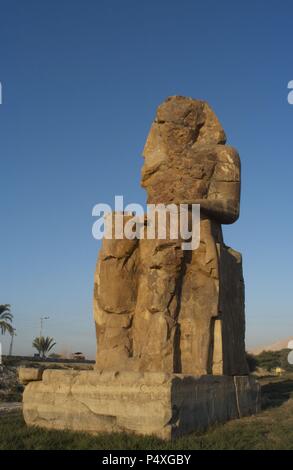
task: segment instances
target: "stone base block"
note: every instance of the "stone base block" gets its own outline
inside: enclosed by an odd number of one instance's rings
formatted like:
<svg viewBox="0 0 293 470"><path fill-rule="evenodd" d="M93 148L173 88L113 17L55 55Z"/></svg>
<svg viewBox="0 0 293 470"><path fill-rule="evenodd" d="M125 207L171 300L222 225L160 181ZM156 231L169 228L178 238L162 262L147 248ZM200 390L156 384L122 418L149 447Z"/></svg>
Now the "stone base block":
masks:
<svg viewBox="0 0 293 470"><path fill-rule="evenodd" d="M145 435L155 435L164 439L170 439L193 431L204 430L211 424L219 423L256 413L260 407L260 385L250 376L191 376L178 374L126 372L45 370L41 380L30 382L25 389L23 399L24 418L27 424L54 429L66 429L91 433L104 432L133 432Z"/></svg>

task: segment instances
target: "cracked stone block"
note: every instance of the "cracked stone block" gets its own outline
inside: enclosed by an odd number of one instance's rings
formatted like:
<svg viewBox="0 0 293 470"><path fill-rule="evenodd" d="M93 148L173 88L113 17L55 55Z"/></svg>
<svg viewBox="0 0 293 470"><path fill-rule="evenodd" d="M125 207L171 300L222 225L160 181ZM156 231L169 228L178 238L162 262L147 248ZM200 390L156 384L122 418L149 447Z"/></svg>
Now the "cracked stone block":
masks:
<svg viewBox="0 0 293 470"><path fill-rule="evenodd" d="M46 370L41 381L31 382L26 387L23 400L23 409L25 421L28 425L39 426L52 429L67 429L92 433L105 432L132 432L145 435L153 435L165 439L178 437L189 432L204 430L211 424L223 422L257 412L259 408L259 385L252 379L246 376L239 377L217 376L191 376L179 374L167 374L147 372L141 373L133 372L77 371Z"/></svg>

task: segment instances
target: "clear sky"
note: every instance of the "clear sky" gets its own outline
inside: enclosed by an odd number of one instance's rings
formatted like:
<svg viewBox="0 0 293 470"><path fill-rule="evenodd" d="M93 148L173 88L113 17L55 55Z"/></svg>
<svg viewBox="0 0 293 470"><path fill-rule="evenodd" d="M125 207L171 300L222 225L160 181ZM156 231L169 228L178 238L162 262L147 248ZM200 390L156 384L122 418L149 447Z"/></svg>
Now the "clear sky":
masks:
<svg viewBox="0 0 293 470"><path fill-rule="evenodd" d="M228 142L239 150L242 161L242 203L240 221L224 228L225 242L243 253L246 288L247 343L249 347L293 335L292 300L292 271L293 111L287 100L287 84L293 77L293 1L255 0L238 1L158 0L0 0L0 80L2 84L3 103L0 107L0 160L1 184L0 303L11 303L17 330L14 353L32 354L32 337L39 334L39 316L49 316L43 333L54 337L58 344L56 351L79 350L93 357L95 346L92 306L93 276L99 243L92 238L92 207L99 202L113 204L115 194L124 196L126 202L145 203L146 194L139 186L142 148L157 106L169 95L179 94L207 100L215 110L228 136ZM9 338L0 337L5 353L8 349Z"/></svg>

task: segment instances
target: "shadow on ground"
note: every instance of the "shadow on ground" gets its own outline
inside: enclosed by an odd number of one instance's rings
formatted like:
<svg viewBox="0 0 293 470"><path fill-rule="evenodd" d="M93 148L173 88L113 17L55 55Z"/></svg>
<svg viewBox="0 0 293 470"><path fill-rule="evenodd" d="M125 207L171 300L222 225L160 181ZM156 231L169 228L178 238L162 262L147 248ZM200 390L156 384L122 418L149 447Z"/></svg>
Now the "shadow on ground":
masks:
<svg viewBox="0 0 293 470"><path fill-rule="evenodd" d="M280 406L291 398L293 398L293 379L282 380L284 381L275 382L273 381L261 386L262 396L262 408L267 409L276 407Z"/></svg>

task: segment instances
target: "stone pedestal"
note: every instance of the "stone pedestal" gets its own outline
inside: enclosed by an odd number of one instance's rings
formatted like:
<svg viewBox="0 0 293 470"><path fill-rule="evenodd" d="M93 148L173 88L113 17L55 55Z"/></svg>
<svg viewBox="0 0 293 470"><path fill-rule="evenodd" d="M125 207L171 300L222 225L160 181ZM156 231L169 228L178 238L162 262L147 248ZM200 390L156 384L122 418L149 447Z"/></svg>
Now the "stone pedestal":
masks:
<svg viewBox="0 0 293 470"><path fill-rule="evenodd" d="M105 432L132 432L145 435L154 435L160 438L169 439L191 432L206 429L209 425L226 421L256 413L260 406L260 393L259 384L250 376L197 376L151 372L71 371L53 370L45 370L41 380L31 382L26 386L23 399L24 418L27 424L54 429L67 429L92 433Z"/></svg>

